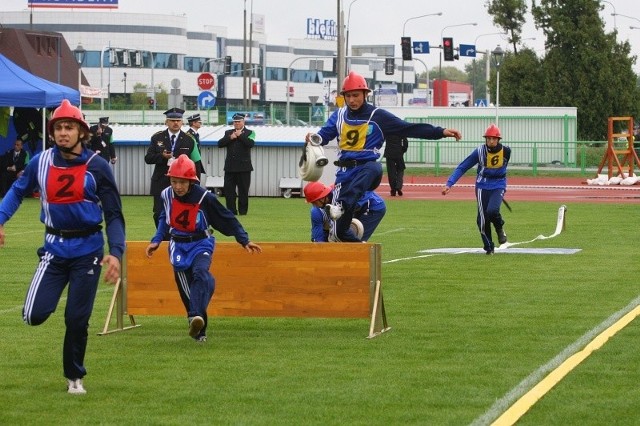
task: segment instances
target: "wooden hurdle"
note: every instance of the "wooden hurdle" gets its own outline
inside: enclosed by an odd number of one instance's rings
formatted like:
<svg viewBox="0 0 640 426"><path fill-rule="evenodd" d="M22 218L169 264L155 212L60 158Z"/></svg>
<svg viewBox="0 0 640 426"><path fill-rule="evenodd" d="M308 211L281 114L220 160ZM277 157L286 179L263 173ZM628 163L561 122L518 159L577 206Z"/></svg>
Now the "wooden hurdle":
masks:
<svg viewBox="0 0 640 426"><path fill-rule="evenodd" d="M370 318L369 339L390 329L387 323L381 287L381 245L369 243L260 243L263 253L250 255L236 242L217 242L211 270L216 280L216 291L207 313L212 316L350 318ZM125 256L122 285L116 287L102 335L138 326L133 315L186 315L177 290L172 267L169 262L166 243L149 259L145 254L146 241L128 241ZM109 330L114 304L118 315L116 329ZM128 314L132 326L124 327L122 320Z"/></svg>

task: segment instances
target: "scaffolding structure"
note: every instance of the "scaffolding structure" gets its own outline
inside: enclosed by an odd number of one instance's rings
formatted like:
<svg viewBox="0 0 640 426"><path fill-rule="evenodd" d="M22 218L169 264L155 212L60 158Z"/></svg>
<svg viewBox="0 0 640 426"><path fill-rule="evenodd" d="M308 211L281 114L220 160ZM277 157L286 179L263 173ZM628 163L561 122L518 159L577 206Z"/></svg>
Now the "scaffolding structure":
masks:
<svg viewBox="0 0 640 426"><path fill-rule="evenodd" d="M640 169L640 160L634 149L634 126L632 117L609 117L608 122L608 143L606 151L600 164L596 175L599 176L606 163L608 167L608 178L611 179L614 175L614 170L617 170L617 174L623 177L625 176L624 168L627 168L626 174L629 176L634 176L634 165ZM617 133L615 127L616 122L626 122L626 131ZM626 147L623 149L616 149L616 143L620 138L626 139Z"/></svg>

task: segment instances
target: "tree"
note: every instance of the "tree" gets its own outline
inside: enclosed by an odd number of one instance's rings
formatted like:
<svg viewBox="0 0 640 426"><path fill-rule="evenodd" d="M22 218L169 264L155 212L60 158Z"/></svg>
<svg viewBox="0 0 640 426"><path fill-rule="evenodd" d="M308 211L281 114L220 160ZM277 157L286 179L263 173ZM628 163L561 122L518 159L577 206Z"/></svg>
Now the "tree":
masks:
<svg viewBox="0 0 640 426"><path fill-rule="evenodd" d="M632 69L637 57L630 55L630 46L628 42L617 43L615 33L604 34L604 25L598 13L603 6L597 0L541 0L539 5L533 5L532 12L537 26L543 30L546 40L547 53L542 62L541 90L543 99L541 105L558 106L578 106L578 137L583 140L599 140L606 139L607 131L607 117L612 116L627 116L637 114L640 91L636 84L637 78Z"/></svg>
<svg viewBox="0 0 640 426"><path fill-rule="evenodd" d="M469 82L469 75L455 66L445 66L441 68L441 72L438 70L431 70L429 76L431 80L438 79L440 78L440 74L442 75L441 79L444 80L454 81L461 82ZM422 77L426 77L425 72L419 76Z"/></svg>
<svg viewBox="0 0 640 426"><path fill-rule="evenodd" d="M544 104L544 100L541 89L542 83L544 79L541 66L541 61L537 56L533 50L527 48L522 50L517 54L507 53L504 58L500 70L500 104L511 106L535 106ZM495 93L495 80L492 80L492 89Z"/></svg>
<svg viewBox="0 0 640 426"><path fill-rule="evenodd" d="M509 36L509 43L511 43L514 53L518 54L518 45L521 39L522 27L525 22L525 15L527 12L527 7L524 0L487 0L486 4L488 13L492 15L494 24L505 31Z"/></svg>

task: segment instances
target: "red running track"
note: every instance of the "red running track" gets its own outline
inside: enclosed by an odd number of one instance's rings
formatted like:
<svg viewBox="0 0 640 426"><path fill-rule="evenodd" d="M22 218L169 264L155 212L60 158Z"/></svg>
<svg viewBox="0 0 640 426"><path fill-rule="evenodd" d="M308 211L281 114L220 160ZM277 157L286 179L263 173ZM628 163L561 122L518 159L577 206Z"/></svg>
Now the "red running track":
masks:
<svg viewBox="0 0 640 426"><path fill-rule="evenodd" d="M539 201L564 203L577 202L604 203L635 203L640 204L640 185L626 186L617 185L605 186L587 185L586 178L511 177L509 177L507 191L505 197L506 201ZM386 199L431 200L435 199L466 200L475 200L474 188L475 176L463 176L445 197L440 193L448 176L441 177L406 177L402 197L390 197L388 182L385 178L376 192Z"/></svg>

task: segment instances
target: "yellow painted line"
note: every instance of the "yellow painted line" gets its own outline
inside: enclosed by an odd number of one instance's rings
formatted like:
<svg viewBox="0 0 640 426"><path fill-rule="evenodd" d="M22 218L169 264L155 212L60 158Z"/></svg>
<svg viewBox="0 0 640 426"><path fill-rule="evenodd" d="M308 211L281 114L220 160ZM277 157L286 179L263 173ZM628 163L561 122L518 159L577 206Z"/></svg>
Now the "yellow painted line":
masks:
<svg viewBox="0 0 640 426"><path fill-rule="evenodd" d="M625 315L597 336L579 352L568 358L535 386L518 400L491 424L496 426L511 425L516 423L529 409L572 370L590 355L605 344L607 340L625 327L640 315L640 306L635 306L637 307Z"/></svg>

